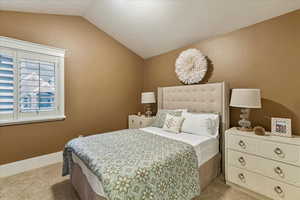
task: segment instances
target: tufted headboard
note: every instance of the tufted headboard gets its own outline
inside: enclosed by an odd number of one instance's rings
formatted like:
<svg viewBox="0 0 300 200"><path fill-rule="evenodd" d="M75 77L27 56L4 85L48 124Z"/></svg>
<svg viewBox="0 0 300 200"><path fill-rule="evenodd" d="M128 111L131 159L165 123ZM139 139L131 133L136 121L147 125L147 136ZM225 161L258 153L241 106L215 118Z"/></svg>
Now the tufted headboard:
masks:
<svg viewBox="0 0 300 200"><path fill-rule="evenodd" d="M158 88L158 109L187 109L191 112L214 113L218 113L220 116L220 140L221 152L224 152L224 143L223 138L225 130L229 128L229 88L225 82L218 83L211 83L195 85L180 86L168 87L164 87Z"/></svg>

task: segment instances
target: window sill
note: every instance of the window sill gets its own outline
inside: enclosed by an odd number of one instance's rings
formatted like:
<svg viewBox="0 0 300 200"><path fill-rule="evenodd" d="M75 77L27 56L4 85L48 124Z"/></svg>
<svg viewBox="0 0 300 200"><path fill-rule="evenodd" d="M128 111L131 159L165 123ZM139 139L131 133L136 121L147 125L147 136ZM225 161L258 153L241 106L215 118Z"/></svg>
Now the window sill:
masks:
<svg viewBox="0 0 300 200"><path fill-rule="evenodd" d="M25 124L36 123L43 122L58 121L63 120L67 117L63 116L55 116L51 117L45 117L41 118L41 117L37 119L35 118L29 118L21 120L0 120L0 126L4 126Z"/></svg>

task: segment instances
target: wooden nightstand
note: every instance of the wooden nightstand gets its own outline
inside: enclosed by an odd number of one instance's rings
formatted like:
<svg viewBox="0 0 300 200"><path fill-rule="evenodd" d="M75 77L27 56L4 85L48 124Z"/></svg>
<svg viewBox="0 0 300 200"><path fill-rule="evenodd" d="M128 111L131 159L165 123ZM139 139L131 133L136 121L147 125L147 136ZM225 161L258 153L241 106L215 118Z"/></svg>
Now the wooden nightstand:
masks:
<svg viewBox="0 0 300 200"><path fill-rule="evenodd" d="M150 125L153 121L155 117L145 117L144 115L140 116L136 115L129 115L128 118L128 125L130 129L134 129L146 127Z"/></svg>
<svg viewBox="0 0 300 200"><path fill-rule="evenodd" d="M226 183L230 185L238 186L245 189L251 193L266 196L258 199L268 199L266 197L277 200L294 200L299 199L300 195L300 137L296 136L292 138L287 138L275 136L258 136L251 132L246 132L240 131L235 128L231 128L225 132L225 151L226 173Z"/></svg>

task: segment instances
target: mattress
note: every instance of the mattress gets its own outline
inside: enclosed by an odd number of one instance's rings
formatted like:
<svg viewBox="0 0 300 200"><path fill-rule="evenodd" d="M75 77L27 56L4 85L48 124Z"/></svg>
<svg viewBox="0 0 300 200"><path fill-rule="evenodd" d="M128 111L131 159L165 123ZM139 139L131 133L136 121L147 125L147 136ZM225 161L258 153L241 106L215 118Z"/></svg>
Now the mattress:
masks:
<svg viewBox="0 0 300 200"><path fill-rule="evenodd" d="M178 134L171 133L163 130L163 129L155 127L148 127L140 129L142 130L150 133L155 134L172 139L184 142L193 146L195 150L198 160L198 167L199 167L204 163L213 157L218 153L219 153L219 141L218 137L212 136L203 136L186 133L182 132Z"/></svg>
<svg viewBox="0 0 300 200"><path fill-rule="evenodd" d="M149 132L149 134L154 134L158 135L172 139L184 142L193 146L197 156L198 162L198 167L199 167L219 153L219 139L215 137L203 136L195 135L187 133L183 133L176 134L165 131L160 128L152 127L148 127L140 129L144 131ZM76 155L72 154L73 161L81 167L83 173L86 177L93 191L100 196L106 197L101 183L96 175L94 175Z"/></svg>

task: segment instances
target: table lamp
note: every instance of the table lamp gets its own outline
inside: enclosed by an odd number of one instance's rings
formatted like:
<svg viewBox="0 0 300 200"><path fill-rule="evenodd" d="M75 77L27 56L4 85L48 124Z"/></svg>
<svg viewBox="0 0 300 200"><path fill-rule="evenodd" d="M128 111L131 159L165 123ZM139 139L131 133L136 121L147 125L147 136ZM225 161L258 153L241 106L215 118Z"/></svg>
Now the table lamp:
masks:
<svg viewBox="0 0 300 200"><path fill-rule="evenodd" d="M231 107L236 107L241 108L241 113L240 117L241 119L238 123L240 127L237 129L244 131L252 131L251 124L249 120L250 110L252 108L261 108L261 98L260 89L232 89L231 99L230 104Z"/></svg>
<svg viewBox="0 0 300 200"><path fill-rule="evenodd" d="M156 103L155 96L154 92L143 92L142 95L141 102L142 104L146 104L145 107L146 112L145 113L146 117L151 117L152 113L151 109L151 105L152 103Z"/></svg>

